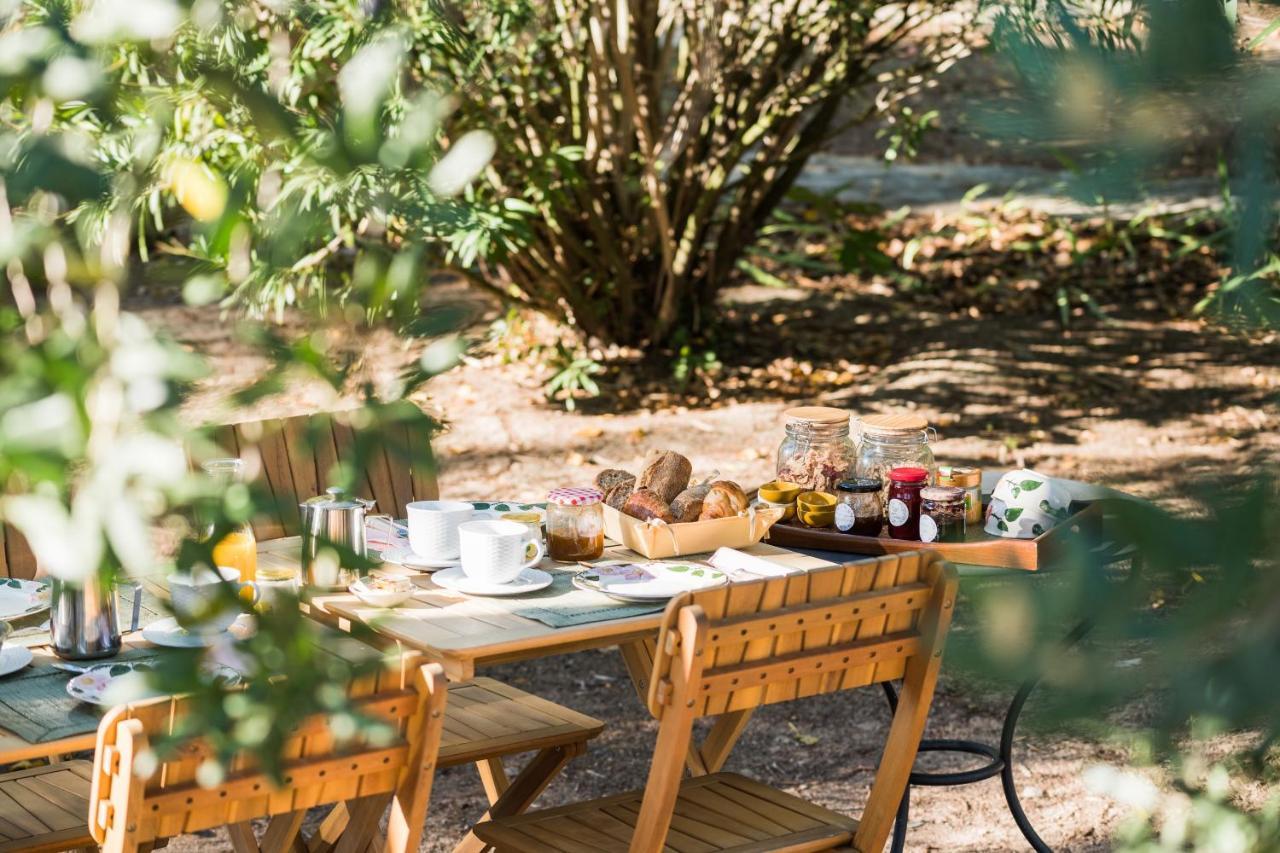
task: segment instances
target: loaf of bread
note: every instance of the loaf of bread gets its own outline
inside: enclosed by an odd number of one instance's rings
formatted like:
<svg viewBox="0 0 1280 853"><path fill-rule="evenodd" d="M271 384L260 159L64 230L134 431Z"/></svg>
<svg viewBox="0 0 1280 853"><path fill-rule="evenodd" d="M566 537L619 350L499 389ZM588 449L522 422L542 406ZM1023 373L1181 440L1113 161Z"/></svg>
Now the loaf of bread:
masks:
<svg viewBox="0 0 1280 853"><path fill-rule="evenodd" d="M707 492L706 488L695 487L684 490L671 502L671 511L677 523L683 523L697 521L703 508L704 496Z"/></svg>
<svg viewBox="0 0 1280 853"><path fill-rule="evenodd" d="M634 484L636 480L636 476L622 469L605 469L598 474L595 479L595 484L603 493L607 494L617 485L628 482Z"/></svg>
<svg viewBox="0 0 1280 853"><path fill-rule="evenodd" d="M720 480L712 483L703 502L698 520L707 520L737 516L747 508L748 500L744 492L739 485L731 481Z"/></svg>
<svg viewBox="0 0 1280 853"><path fill-rule="evenodd" d="M643 471L637 481L637 489L649 489L668 504L687 488L692 471L692 464L685 456L672 451L665 451L653 460Z"/></svg>
<svg viewBox="0 0 1280 853"><path fill-rule="evenodd" d="M656 518L668 523L674 523L675 519L672 513L670 505L656 492L645 488L636 488L626 500L622 512L641 521L647 521Z"/></svg>
<svg viewBox="0 0 1280 853"><path fill-rule="evenodd" d="M605 492L604 499L605 503L620 512L623 512L627 500L634 490L635 484L635 477L620 481Z"/></svg>

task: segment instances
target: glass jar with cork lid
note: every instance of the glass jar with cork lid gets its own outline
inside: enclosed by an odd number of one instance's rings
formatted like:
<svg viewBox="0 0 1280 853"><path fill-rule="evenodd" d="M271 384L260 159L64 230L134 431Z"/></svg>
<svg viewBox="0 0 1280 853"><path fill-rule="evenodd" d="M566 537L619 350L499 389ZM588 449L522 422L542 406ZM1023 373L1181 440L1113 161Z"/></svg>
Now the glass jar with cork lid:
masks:
<svg viewBox="0 0 1280 853"><path fill-rule="evenodd" d="M788 409L784 412L785 436L778 449L776 471L777 479L798 485L807 490L833 492L836 485L851 474L856 454L855 446L850 434L850 412L839 408L819 406L805 406Z"/></svg>
<svg viewBox="0 0 1280 853"><path fill-rule="evenodd" d="M888 501L887 488L890 470L903 467L922 468L928 473L927 483L934 483L938 467L929 444L931 436L936 437L923 416L910 412L869 415L859 419L860 436L855 466L855 476L862 478L878 478L887 485L882 494L882 501Z"/></svg>

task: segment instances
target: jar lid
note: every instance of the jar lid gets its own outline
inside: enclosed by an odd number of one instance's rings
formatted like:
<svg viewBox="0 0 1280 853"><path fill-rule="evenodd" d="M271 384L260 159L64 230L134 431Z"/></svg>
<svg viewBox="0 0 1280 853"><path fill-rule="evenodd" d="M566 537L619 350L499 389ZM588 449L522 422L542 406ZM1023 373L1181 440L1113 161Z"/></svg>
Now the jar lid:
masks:
<svg viewBox="0 0 1280 853"><path fill-rule="evenodd" d="M343 488L335 487L326 488L326 494L313 497L304 501L301 505L309 508L331 510L353 509L357 507L368 507L366 503L356 498L350 497Z"/></svg>
<svg viewBox="0 0 1280 853"><path fill-rule="evenodd" d="M882 485L880 478L852 478L854 479L844 480L837 484L837 490L846 492L857 493L869 493L881 491Z"/></svg>
<svg viewBox="0 0 1280 853"><path fill-rule="evenodd" d="M547 500L551 503L562 506L584 506L599 503L603 500L603 494L599 489L592 487L566 487L551 490L547 496Z"/></svg>
<svg viewBox="0 0 1280 853"><path fill-rule="evenodd" d="M787 424L804 423L826 425L833 425L848 424L851 416L849 411L833 407L817 406L804 406L790 408L784 412L784 419Z"/></svg>
<svg viewBox="0 0 1280 853"><path fill-rule="evenodd" d="M940 466L938 470L938 485L966 487L980 486L982 474L981 469L973 467L957 466Z"/></svg>
<svg viewBox="0 0 1280 853"><path fill-rule="evenodd" d="M919 483L928 480L928 472L925 468L911 467L899 467L892 469L889 473L889 478L891 482L906 483Z"/></svg>
<svg viewBox="0 0 1280 853"><path fill-rule="evenodd" d="M924 417L918 414L909 412L870 415L860 418L862 431L881 435L900 435L921 432L927 429L928 423Z"/></svg>
<svg viewBox="0 0 1280 853"><path fill-rule="evenodd" d="M952 486L930 486L921 490L921 496L922 500L926 500L945 503L960 502L964 499L964 489Z"/></svg>

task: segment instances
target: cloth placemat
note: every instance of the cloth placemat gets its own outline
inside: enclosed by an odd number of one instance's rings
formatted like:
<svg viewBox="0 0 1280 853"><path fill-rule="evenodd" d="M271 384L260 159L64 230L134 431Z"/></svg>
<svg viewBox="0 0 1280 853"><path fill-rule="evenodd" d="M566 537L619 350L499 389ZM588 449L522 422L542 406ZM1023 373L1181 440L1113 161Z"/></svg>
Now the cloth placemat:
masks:
<svg viewBox="0 0 1280 853"><path fill-rule="evenodd" d="M0 680L0 726L30 743L43 743L96 731L104 710L72 698L66 691L67 682L76 675L50 666L52 655L45 657L39 656L31 666ZM153 659L161 653L154 647L129 649L112 658L98 662L86 661L84 665Z"/></svg>
<svg viewBox="0 0 1280 853"><path fill-rule="evenodd" d="M44 645L50 643L49 610L13 622L14 631L5 642L11 645L29 647ZM139 619L137 629L142 629L154 622L169 616L161 599L149 591L142 589L139 605ZM131 631L134 608L134 600L138 587L126 584L119 587L117 619L118 628L122 633Z"/></svg>
<svg viewBox="0 0 1280 853"><path fill-rule="evenodd" d="M632 604L618 601L600 593L579 589L572 584L573 572L553 571L553 584L544 590L512 600L508 612L514 615L535 620L555 629L659 612L665 608L665 602L654 604Z"/></svg>

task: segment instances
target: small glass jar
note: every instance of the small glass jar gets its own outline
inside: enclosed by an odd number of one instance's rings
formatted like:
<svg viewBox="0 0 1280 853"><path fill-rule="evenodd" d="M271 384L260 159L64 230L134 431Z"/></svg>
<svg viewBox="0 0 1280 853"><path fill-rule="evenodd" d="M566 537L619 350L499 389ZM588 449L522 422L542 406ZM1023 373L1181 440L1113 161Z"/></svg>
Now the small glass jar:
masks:
<svg viewBox="0 0 1280 853"><path fill-rule="evenodd" d="M965 504L966 493L963 488L951 486L932 486L921 489L920 496L919 539L923 542L965 542L966 527Z"/></svg>
<svg viewBox="0 0 1280 853"><path fill-rule="evenodd" d="M898 467L889 471L889 479L887 513L889 535L894 539L919 541L921 491L926 485L929 475L927 469L914 467Z"/></svg>
<svg viewBox="0 0 1280 853"><path fill-rule="evenodd" d="M936 483L940 486L949 486L962 488L965 492L965 514L966 526L980 526L983 522L983 512L981 496L981 488L982 470L976 467L939 466Z"/></svg>
<svg viewBox="0 0 1280 853"><path fill-rule="evenodd" d="M835 512L835 526L837 530L852 535L878 537L884 524L883 510L880 496L882 485L880 479L847 479L837 485L837 504Z"/></svg>
<svg viewBox="0 0 1280 853"><path fill-rule="evenodd" d="M776 469L777 479L797 484L807 490L832 492L838 483L850 476L856 454L855 446L850 434L850 414L845 410L830 407L810 406L789 409L785 413L785 437L778 449Z"/></svg>
<svg viewBox="0 0 1280 853"><path fill-rule="evenodd" d="M603 555L604 543L603 493L594 487L574 488L561 488L553 490L547 495L546 528L547 555L553 560L561 562L571 562L597 560Z"/></svg>
<svg viewBox="0 0 1280 853"><path fill-rule="evenodd" d="M892 469L900 467L922 468L926 470L932 483L937 467L929 442L931 430L922 416L912 413L869 415L859 420L860 435L853 475L860 478L880 478L885 484L881 499L888 505L888 474Z"/></svg>

